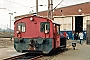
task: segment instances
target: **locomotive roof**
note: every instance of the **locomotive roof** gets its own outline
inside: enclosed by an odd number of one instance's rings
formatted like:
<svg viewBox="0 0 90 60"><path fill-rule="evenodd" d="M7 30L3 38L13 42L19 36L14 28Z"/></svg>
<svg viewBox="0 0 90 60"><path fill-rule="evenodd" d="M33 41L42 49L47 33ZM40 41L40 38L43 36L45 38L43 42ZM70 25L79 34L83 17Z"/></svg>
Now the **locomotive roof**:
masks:
<svg viewBox="0 0 90 60"><path fill-rule="evenodd" d="M53 20L49 19L49 18L37 15L29 15L31 16L27 15L28 16L24 15L26 16L22 15L24 16L16 16L15 18L16 22L18 20L24 19L22 18L31 17L29 16L35 17L33 16L44 18L50 20L55 24L59 25L61 25Z"/></svg>
<svg viewBox="0 0 90 60"><path fill-rule="evenodd" d="M61 25L53 20L50 20L55 24L59 25Z"/></svg>
<svg viewBox="0 0 90 60"><path fill-rule="evenodd" d="M41 16L39 15L31 14L27 14L25 15L15 16L14 19L17 20L27 17L34 16L45 18L48 18L46 17Z"/></svg>

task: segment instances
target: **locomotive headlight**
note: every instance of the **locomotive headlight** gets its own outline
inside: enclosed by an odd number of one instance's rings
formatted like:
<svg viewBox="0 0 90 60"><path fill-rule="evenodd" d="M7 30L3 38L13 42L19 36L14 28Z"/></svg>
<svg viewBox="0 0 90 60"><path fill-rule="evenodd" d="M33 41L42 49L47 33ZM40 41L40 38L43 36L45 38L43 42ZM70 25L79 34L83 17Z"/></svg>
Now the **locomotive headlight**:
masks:
<svg viewBox="0 0 90 60"><path fill-rule="evenodd" d="M16 31L17 34L21 32L17 31Z"/></svg>
<svg viewBox="0 0 90 60"><path fill-rule="evenodd" d="M46 29L45 32L46 33L48 33Z"/></svg>
<svg viewBox="0 0 90 60"><path fill-rule="evenodd" d="M31 16L30 20L33 21L34 20Z"/></svg>

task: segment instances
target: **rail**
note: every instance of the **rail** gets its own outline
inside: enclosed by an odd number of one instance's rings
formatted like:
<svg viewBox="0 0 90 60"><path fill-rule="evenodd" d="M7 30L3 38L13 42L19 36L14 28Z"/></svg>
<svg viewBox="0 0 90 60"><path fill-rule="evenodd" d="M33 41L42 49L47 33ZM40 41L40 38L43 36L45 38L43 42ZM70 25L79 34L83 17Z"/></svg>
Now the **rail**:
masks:
<svg viewBox="0 0 90 60"><path fill-rule="evenodd" d="M23 54L12 57L2 59L5 60L14 60L27 59L34 60L38 59L44 55L30 55L29 53L25 53L27 54Z"/></svg>

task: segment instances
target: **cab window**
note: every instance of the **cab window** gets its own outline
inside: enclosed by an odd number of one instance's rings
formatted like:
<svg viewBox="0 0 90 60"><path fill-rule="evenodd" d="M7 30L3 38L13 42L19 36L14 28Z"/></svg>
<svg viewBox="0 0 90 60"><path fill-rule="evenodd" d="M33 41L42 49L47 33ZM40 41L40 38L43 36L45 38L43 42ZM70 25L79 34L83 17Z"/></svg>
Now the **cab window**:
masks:
<svg viewBox="0 0 90 60"><path fill-rule="evenodd" d="M22 31L20 32L25 32L26 30L26 24L22 22L20 23L18 23L17 26L17 30Z"/></svg>
<svg viewBox="0 0 90 60"><path fill-rule="evenodd" d="M41 22L40 25L40 30L41 32L45 32L45 30L48 30L49 32L50 28L50 23L48 22Z"/></svg>

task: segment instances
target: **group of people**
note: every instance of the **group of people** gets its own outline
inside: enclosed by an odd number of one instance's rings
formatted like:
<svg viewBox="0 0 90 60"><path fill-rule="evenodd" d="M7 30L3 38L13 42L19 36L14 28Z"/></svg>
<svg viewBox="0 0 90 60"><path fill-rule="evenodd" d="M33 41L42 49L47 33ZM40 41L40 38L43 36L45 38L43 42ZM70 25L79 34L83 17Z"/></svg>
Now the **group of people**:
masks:
<svg viewBox="0 0 90 60"><path fill-rule="evenodd" d="M72 35L73 39L71 40L80 40L80 44L84 43L83 42L84 36L83 32L78 32L80 33L76 32L74 34L74 31ZM69 40L69 37L67 33L65 32L61 33L60 34L60 38L64 38L63 37Z"/></svg>
<svg viewBox="0 0 90 60"><path fill-rule="evenodd" d="M80 44L82 44L83 38L84 37L83 32L78 33L77 31L75 34L73 32L73 40L78 40L79 39L80 40Z"/></svg>

